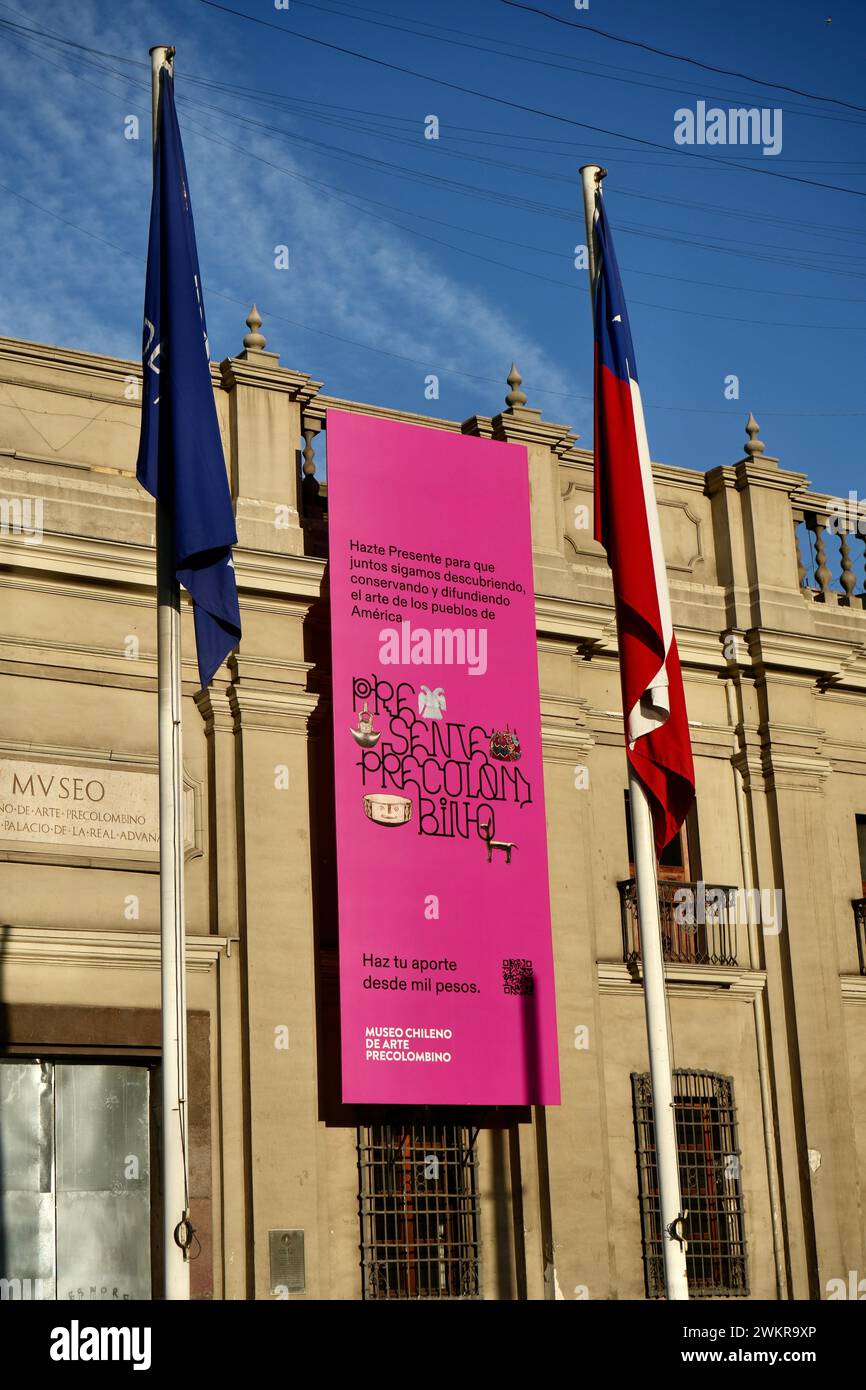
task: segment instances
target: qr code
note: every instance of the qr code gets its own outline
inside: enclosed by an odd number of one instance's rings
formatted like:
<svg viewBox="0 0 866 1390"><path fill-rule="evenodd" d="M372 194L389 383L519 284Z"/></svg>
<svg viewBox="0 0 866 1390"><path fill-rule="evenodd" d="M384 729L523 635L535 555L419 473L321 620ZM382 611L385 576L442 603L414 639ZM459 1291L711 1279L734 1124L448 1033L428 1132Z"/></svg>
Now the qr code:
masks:
<svg viewBox="0 0 866 1390"><path fill-rule="evenodd" d="M503 993L521 996L534 996L534 985L533 964L531 960L520 958L503 959L502 965L503 971Z"/></svg>

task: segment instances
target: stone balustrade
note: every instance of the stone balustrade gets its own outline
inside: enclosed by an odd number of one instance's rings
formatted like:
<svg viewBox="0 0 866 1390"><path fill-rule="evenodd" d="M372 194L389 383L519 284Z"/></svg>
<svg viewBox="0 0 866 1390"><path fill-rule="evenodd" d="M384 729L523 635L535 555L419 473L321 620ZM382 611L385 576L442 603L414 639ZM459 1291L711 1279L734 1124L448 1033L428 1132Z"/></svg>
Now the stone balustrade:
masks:
<svg viewBox="0 0 866 1390"><path fill-rule="evenodd" d="M803 491L792 497L792 509L800 586L805 596L814 601L861 608L866 606L866 502L859 502L853 493L846 499Z"/></svg>

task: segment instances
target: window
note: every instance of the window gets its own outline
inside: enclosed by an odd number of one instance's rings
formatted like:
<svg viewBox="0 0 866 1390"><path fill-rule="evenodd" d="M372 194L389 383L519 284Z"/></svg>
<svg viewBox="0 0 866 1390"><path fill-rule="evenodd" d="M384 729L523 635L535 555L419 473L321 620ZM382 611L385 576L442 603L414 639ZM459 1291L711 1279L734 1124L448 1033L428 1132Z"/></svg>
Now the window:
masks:
<svg viewBox="0 0 866 1390"><path fill-rule="evenodd" d="M704 1071L676 1070L673 1074L675 1115L683 1211L687 1211L687 1274L691 1297L748 1295L745 1230L736 1117L732 1079ZM632 1084L645 1281L647 1297L665 1297L665 1287L651 1083L649 1074L632 1074Z"/></svg>
<svg viewBox="0 0 866 1390"><path fill-rule="evenodd" d="M866 815L857 814L856 819L856 823L860 870L861 874L861 888L864 899L866 897Z"/></svg>
<svg viewBox="0 0 866 1390"><path fill-rule="evenodd" d="M658 881L695 882L701 879L700 849L696 803L694 801L680 830L664 849L657 861ZM624 794L628 853L630 878L635 876L634 855L628 790Z"/></svg>
<svg viewBox="0 0 866 1390"><path fill-rule="evenodd" d="M149 1075L148 1067L21 1060L0 1060L0 1297L13 1299L138 1300L151 1298Z"/></svg>
<svg viewBox="0 0 866 1390"><path fill-rule="evenodd" d="M479 1222L476 1143L477 1131L460 1126L417 1123L361 1127L358 1136L363 1287L364 1299L470 1299L479 1297Z"/></svg>

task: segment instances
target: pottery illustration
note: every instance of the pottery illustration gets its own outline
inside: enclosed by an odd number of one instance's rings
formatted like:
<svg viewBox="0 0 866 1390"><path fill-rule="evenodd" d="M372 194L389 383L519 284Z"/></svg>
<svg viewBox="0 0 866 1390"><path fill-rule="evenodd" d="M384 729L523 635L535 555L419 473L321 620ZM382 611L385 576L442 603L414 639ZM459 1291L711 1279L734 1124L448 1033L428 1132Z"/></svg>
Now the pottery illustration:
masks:
<svg viewBox="0 0 866 1390"><path fill-rule="evenodd" d="M521 759L521 751L519 736L506 725L505 729L493 731L489 743L489 750L492 757L503 762L515 762Z"/></svg>
<svg viewBox="0 0 866 1390"><path fill-rule="evenodd" d="M441 719L443 710L447 709L445 692L442 686L432 690L426 685L421 685L418 697L418 709L422 717L426 719Z"/></svg>
<svg viewBox="0 0 866 1390"><path fill-rule="evenodd" d="M365 815L373 822L385 826L393 826L405 824L412 818L412 803L410 799L402 796L385 793L372 793L365 795L363 799Z"/></svg>
<svg viewBox="0 0 866 1390"><path fill-rule="evenodd" d="M372 717L369 712L366 702L362 710L359 714L357 727L350 729L351 735L359 745L365 748L373 747L378 743L382 732L374 730Z"/></svg>

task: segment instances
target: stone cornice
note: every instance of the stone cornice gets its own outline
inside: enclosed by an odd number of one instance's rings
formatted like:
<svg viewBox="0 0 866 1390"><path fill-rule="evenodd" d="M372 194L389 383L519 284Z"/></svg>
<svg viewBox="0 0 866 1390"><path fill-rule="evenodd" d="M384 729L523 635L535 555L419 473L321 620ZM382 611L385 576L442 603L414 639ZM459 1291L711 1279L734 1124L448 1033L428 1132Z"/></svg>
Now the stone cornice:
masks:
<svg viewBox="0 0 866 1390"><path fill-rule="evenodd" d="M658 483L681 488L687 488L701 493L705 491L707 478L711 476L698 469L690 469L653 461L651 465L654 480ZM566 450L558 450L561 466L566 470L583 474L581 485L591 490L594 461L592 451L569 446ZM555 426L559 432L567 430L567 426Z"/></svg>
<svg viewBox="0 0 866 1390"><path fill-rule="evenodd" d="M729 465L719 465L707 471L705 475L705 487L706 495L711 498L726 490L732 490L736 489L737 476L735 468Z"/></svg>
<svg viewBox="0 0 866 1390"><path fill-rule="evenodd" d="M218 370L220 386L228 392L240 385L285 393L305 407L317 397L323 383L313 380L310 375L274 364L272 354L262 355L269 360L255 361L253 355L247 358L231 357L221 360Z"/></svg>
<svg viewBox="0 0 866 1390"><path fill-rule="evenodd" d="M105 390L88 390L67 383L63 385L62 396L71 398L89 400L129 408L138 413L140 409L140 401L134 398L129 398L123 393L110 393ZM58 391L57 381L52 378L13 376L5 377L0 374L0 383L24 389L45 391L57 395ZM141 367L138 363L120 377L120 381L125 385L130 377L140 379L142 375ZM84 468L90 465L77 465ZM100 376L109 374L100 372ZM48 460L55 463L57 459Z"/></svg>
<svg viewBox="0 0 866 1390"><path fill-rule="evenodd" d="M29 544L14 536L0 536L0 565L12 571L62 576L65 589L82 597L98 597L103 601L111 595L95 590L94 581L116 588L130 586L148 591L147 602L155 586L155 553L151 546L82 536L46 532L39 544ZM233 559L239 591L316 598L320 596L325 560L309 556L235 546ZM85 581L79 589L74 586L75 577ZM123 602L129 601L129 595L123 594Z"/></svg>
<svg viewBox="0 0 866 1390"><path fill-rule="evenodd" d="M850 667L856 667L866 655L866 631L859 631L847 640L818 633L760 627L749 630L746 635L752 667L758 672L791 671L825 683L845 683L845 672ZM855 670L852 674L857 684L866 677L866 672L860 673Z"/></svg>
<svg viewBox="0 0 866 1390"><path fill-rule="evenodd" d="M575 446L572 446L560 459L561 468L571 472L582 474L591 486L594 467L594 459L592 451Z"/></svg>
<svg viewBox="0 0 866 1390"><path fill-rule="evenodd" d="M472 436L489 439L493 437L493 422L492 417L474 415L461 422L461 433Z"/></svg>
<svg viewBox="0 0 866 1390"><path fill-rule="evenodd" d="M677 646L682 666L708 669L721 674L726 668L722 645L723 634L718 630L698 630L675 625Z"/></svg>
<svg viewBox="0 0 866 1390"><path fill-rule="evenodd" d="M132 375L141 375L141 362L39 343L0 337L0 361L4 360L43 365L53 373L60 371L83 373L116 379Z"/></svg>
<svg viewBox="0 0 866 1390"><path fill-rule="evenodd" d="M753 1001L766 988L766 972L745 968L703 965L682 965L666 962L664 968L665 982L671 995L686 993L691 997L718 997L722 994L728 994L740 1000ZM621 962L598 961L597 975L600 992L604 994L642 994L642 969L639 961L632 968Z"/></svg>
<svg viewBox="0 0 866 1390"><path fill-rule="evenodd" d="M324 559L314 557L248 549L239 545L233 549L233 559L239 591L243 594L247 590L286 596L299 596L317 599L321 596L321 589L326 563Z"/></svg>
<svg viewBox="0 0 866 1390"><path fill-rule="evenodd" d="M758 463L746 458L735 465L737 491L743 491L751 487L764 488L783 492L790 498L793 494L808 484L806 474L779 469L776 461L765 454Z"/></svg>
<svg viewBox="0 0 866 1390"><path fill-rule="evenodd" d="M457 421L424 415L420 413L399 410L356 401L321 395L315 399L315 412L333 409L380 419L399 421L416 424L448 432L461 433L461 424Z"/></svg>
<svg viewBox="0 0 866 1390"><path fill-rule="evenodd" d="M807 512L816 512L820 515L825 512L833 512L841 503L846 509L849 505L849 499L840 497L836 494L825 494L812 491L807 481L803 488L796 491L791 497L792 505L798 509Z"/></svg>
<svg viewBox="0 0 866 1390"><path fill-rule="evenodd" d="M596 740L586 721L588 702L584 697L549 695L542 690L540 701L543 759L548 762L561 762L573 765L576 759L583 759L591 752Z"/></svg>
<svg viewBox="0 0 866 1390"><path fill-rule="evenodd" d="M574 726L573 724L564 722L555 725L549 720L542 716L541 727L543 761L545 764L562 763L571 767L589 757L596 744L596 740L591 730Z"/></svg>
<svg viewBox="0 0 866 1390"><path fill-rule="evenodd" d="M536 595L535 607L537 633L572 639L576 644L588 643L592 645L615 643L615 614L612 605L593 604L541 593Z"/></svg>
<svg viewBox="0 0 866 1390"><path fill-rule="evenodd" d="M783 752L772 746L764 752L764 778L766 787L773 790L820 793L826 780L832 773L832 765L828 760Z"/></svg>
<svg viewBox="0 0 866 1390"><path fill-rule="evenodd" d="M148 970L160 973L160 932L89 931L20 925L6 927L1 934L4 963L31 963L46 966ZM206 974L221 956L230 956L238 938L186 933L187 970L194 974Z"/></svg>
<svg viewBox="0 0 866 1390"><path fill-rule="evenodd" d="M65 384L59 392L56 377L57 372L92 376L98 379L125 382L130 378L142 378L141 360L121 359L79 350L0 337L0 361L18 362L34 367L43 367L51 373L50 377L43 378L3 377L0 367L0 380L34 389L42 389L59 394L104 401L138 409L141 402L124 397L88 391ZM216 363L208 362L211 380L215 390L222 387L220 368Z"/></svg>
<svg viewBox="0 0 866 1390"><path fill-rule="evenodd" d="M541 412L522 408L501 412L490 420L491 437L506 442L521 443L527 445L540 445L549 449L557 458L568 454L579 437L565 424L544 421L541 417Z"/></svg>
<svg viewBox="0 0 866 1390"><path fill-rule="evenodd" d="M706 476L703 471L678 467L660 463L652 463L652 472L655 482L681 487L688 487L701 493L705 490Z"/></svg>
<svg viewBox="0 0 866 1390"><path fill-rule="evenodd" d="M319 702L319 696L302 689L260 683L248 684L243 678L229 688L229 700L238 730L264 730L305 734L310 720Z"/></svg>
<svg viewBox="0 0 866 1390"><path fill-rule="evenodd" d="M195 703L204 722L206 735L210 737L214 732L227 733L235 733L237 728L237 713L229 697L229 686L217 677L213 684L206 689L199 690L194 697Z"/></svg>

